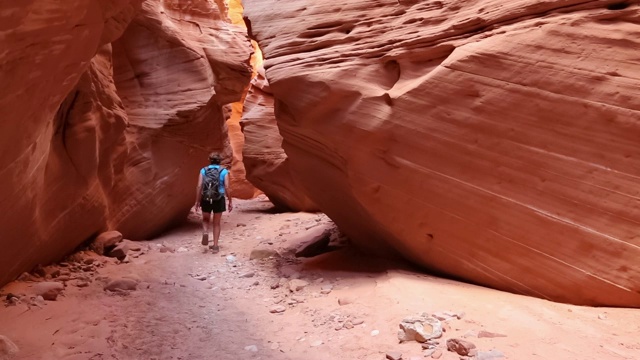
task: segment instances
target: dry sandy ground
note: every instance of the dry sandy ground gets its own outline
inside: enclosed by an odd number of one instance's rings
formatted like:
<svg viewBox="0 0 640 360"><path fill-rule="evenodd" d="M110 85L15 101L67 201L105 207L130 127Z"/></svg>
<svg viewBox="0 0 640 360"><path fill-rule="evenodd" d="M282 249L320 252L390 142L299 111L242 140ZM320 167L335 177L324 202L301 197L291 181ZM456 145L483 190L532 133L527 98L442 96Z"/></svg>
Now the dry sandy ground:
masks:
<svg viewBox="0 0 640 360"><path fill-rule="evenodd" d="M79 288L69 281L61 297L42 306L28 306L24 303L0 308L0 334L14 341L20 349L17 359L214 359L218 360L235 359L363 359L382 360L389 351L402 352L403 359L422 358L421 346L414 342L399 344L397 338L398 324L405 316L451 310L465 315L449 321L448 330L440 340L440 347L451 337L463 338L474 343L480 351L498 350L507 359L640 359L640 310L631 309L589 308L561 304L510 294L418 273L405 266L367 258L348 248L307 259L287 257L249 261L250 251L260 244L285 252L293 239L331 224L324 215L297 213L271 214L268 200L237 201L237 209L224 217L220 254L205 253L199 243L199 226L193 215L189 224L156 240L143 244L143 254L128 263L107 259L87 287ZM139 282L138 290L120 293L104 292L103 286L107 279L132 278ZM29 293L34 283L17 281L4 288L3 293ZM292 294L287 285L295 277L310 283L303 289ZM503 337L479 338L475 335L481 330L507 335ZM445 350L441 359L460 359L458 355ZM350 329L335 330L348 320L356 324ZM287 310L275 315L269 311L280 304ZM160 252L163 243L176 252ZM284 285L272 290L275 283ZM340 306L339 299L349 304Z"/></svg>

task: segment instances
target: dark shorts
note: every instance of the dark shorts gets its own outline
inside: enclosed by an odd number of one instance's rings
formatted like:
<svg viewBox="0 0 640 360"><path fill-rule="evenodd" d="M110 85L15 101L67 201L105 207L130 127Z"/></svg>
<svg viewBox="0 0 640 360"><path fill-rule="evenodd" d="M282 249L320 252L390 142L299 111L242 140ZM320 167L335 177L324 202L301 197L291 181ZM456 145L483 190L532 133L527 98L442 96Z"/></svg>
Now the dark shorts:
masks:
<svg viewBox="0 0 640 360"><path fill-rule="evenodd" d="M214 200L211 204L209 201L205 200L201 200L201 208L203 213L221 213L225 211L226 211L226 205L225 198L224 196L218 200Z"/></svg>

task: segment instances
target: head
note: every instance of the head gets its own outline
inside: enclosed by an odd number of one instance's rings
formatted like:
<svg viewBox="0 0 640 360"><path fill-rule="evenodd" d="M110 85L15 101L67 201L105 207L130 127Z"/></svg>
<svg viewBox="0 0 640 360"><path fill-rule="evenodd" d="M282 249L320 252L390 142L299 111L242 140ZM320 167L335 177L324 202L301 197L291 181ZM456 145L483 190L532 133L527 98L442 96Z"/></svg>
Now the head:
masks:
<svg viewBox="0 0 640 360"><path fill-rule="evenodd" d="M215 165L219 165L221 161L221 157L219 153L215 152L209 154L209 158L210 164Z"/></svg>

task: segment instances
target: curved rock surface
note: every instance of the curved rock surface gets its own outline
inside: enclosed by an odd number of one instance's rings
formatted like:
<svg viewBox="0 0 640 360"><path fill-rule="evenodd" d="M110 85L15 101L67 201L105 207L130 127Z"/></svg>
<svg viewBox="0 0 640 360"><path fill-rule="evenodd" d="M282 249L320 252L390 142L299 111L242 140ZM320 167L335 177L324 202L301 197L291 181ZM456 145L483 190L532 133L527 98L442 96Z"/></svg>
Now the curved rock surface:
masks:
<svg viewBox="0 0 640 360"><path fill-rule="evenodd" d="M35 0L26 2L6 2L0 5L0 83L0 106L3 116L1 132L0 178L0 285L35 265L59 258L82 242L105 230L117 229L127 237L141 239L152 236L186 215L193 202L197 171L206 161L206 154L214 149L230 153L221 105L239 100L251 76L249 61L251 46L242 29L227 23L225 8L208 1L148 0L141 6L142 0L72 0L64 2Z"/></svg>
<svg viewBox="0 0 640 360"><path fill-rule="evenodd" d="M268 84L264 76L264 69L260 70L252 82L245 100L243 116L240 123L245 139L243 150L243 160L247 173L246 177L253 184L265 193L277 208L301 211L317 211L317 206L311 201L295 178L290 168L287 156L282 147L282 138L279 132L274 113L274 99Z"/></svg>
<svg viewBox="0 0 640 360"><path fill-rule="evenodd" d="M311 198L358 244L380 251L394 250L431 270L503 290L577 304L640 307L640 237L637 230L640 223L640 97L637 54L640 13L638 2L568 0L546 1L523 0L508 2L493 0L466 1L350 0L338 3L307 1L245 0L245 11L251 31L265 53L267 74L276 102L276 115L290 164Z"/></svg>

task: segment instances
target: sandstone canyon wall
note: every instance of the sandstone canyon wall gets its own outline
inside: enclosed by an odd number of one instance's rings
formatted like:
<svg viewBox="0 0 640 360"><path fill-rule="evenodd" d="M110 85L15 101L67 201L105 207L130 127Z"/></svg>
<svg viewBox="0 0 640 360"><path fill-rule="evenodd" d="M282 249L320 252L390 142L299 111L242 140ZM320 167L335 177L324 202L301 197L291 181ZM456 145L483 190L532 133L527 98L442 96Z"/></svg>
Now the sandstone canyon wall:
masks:
<svg viewBox="0 0 640 360"><path fill-rule="evenodd" d="M591 305L640 306L640 186L640 62L638 58L640 23L639 2L567 0L543 1L452 0L432 1L397 0L325 2L310 1L244 0L250 31L266 55L266 75L276 100L276 116L290 165L311 199L360 245L378 251L395 251L429 269L491 287L552 300Z"/></svg>
<svg viewBox="0 0 640 360"><path fill-rule="evenodd" d="M0 285L39 263L46 263L59 258L82 242L107 229L121 230L127 237L142 239L152 236L186 215L193 203L197 171L206 161L206 154L214 149L230 154L221 105L239 100L251 77L249 60L252 50L245 33L228 22L224 2L173 0L32 0L0 4L0 84L0 109L4 117L1 125L0 180Z"/></svg>
<svg viewBox="0 0 640 360"><path fill-rule="evenodd" d="M301 211L317 211L317 207L306 194L291 171L287 157L282 147L282 140L277 125L274 110L274 99L267 81L264 76L264 69L260 68L252 82L245 100L243 116L240 123L245 140L243 150L243 160L247 173L246 177L253 184L263 191L277 208Z"/></svg>

